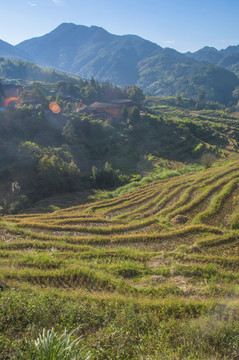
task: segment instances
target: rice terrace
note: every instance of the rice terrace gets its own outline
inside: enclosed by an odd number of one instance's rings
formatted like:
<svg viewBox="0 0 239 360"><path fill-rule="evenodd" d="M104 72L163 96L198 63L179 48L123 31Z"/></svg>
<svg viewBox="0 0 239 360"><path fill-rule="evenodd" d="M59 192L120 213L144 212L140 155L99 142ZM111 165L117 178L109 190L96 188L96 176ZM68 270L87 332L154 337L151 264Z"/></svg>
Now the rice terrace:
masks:
<svg viewBox="0 0 239 360"><path fill-rule="evenodd" d="M82 345L89 349L93 359L238 359L238 323L239 237L239 160L234 159L207 169L145 184L132 191L111 199L104 199L47 213L31 213L2 217L0 250L2 287L1 304L2 327L8 337L14 336L15 344L22 335L35 337L41 328L73 329L79 326L78 332L82 337Z"/></svg>
<svg viewBox="0 0 239 360"><path fill-rule="evenodd" d="M1 1L0 42L0 360L239 360L239 33L238 23L239 1L173 0L127 1L92 0L12 0L10 7L8 1Z"/></svg>

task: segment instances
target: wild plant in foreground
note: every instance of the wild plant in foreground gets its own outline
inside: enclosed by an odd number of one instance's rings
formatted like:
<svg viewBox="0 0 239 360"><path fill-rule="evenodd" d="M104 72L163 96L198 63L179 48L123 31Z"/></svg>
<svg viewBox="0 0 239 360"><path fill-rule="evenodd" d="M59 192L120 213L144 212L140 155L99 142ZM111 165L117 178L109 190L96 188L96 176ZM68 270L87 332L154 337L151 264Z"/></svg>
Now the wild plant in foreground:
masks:
<svg viewBox="0 0 239 360"><path fill-rule="evenodd" d="M62 335L58 335L53 329L46 331L44 328L43 331L36 340L30 343L26 342L26 352L23 352L17 349L15 355L14 353L14 358L18 360L81 360L85 360L90 359L89 353L87 354L84 348L80 348L80 343L81 339L71 340L72 335L76 330L72 331L71 333L67 334L66 329Z"/></svg>

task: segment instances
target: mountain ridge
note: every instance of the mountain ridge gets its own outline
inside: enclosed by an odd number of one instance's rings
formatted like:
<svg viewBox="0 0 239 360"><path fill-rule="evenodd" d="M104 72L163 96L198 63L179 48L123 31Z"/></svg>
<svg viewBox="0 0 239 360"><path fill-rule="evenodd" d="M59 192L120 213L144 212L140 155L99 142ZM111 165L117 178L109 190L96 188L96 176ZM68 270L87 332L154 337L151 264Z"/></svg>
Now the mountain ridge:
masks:
<svg viewBox="0 0 239 360"><path fill-rule="evenodd" d="M216 48L207 46L204 47L195 52L189 52L185 53L185 55L193 59L198 61L202 61L216 65L217 65L226 69L233 72L239 77L239 45L236 45L232 46L228 46L227 48L218 50Z"/></svg>
<svg viewBox="0 0 239 360"><path fill-rule="evenodd" d="M111 34L104 29L96 26L87 27L83 25L77 25L70 23L63 23L49 33L37 38L27 40L17 45L17 48L29 53L30 52L35 62L40 64L54 67L63 70L68 70L78 76L85 78L93 77L99 80L104 81L108 80L122 86L127 84L132 85L137 81L138 74L137 70L137 64L143 57L151 55L156 52L161 51L161 47L154 43L134 35L115 35ZM110 76L106 73L106 69L110 69L111 74ZM124 76L129 65L131 70Z"/></svg>
<svg viewBox="0 0 239 360"><path fill-rule="evenodd" d="M7 59L16 60L22 59L20 60L26 60L30 61L31 59L31 58L28 54L14 46L0 39L0 57L9 58Z"/></svg>
<svg viewBox="0 0 239 360"><path fill-rule="evenodd" d="M239 78L230 70L194 59L188 54L183 54L171 48L163 48L159 45L136 35L115 35L100 27L92 25L91 27L69 23L63 23L50 32L42 36L26 40L15 46L16 49L24 52L37 64L53 68L86 79L93 77L97 80L103 82L108 81L119 86L128 86L135 85L141 87L145 92L162 96L178 96L197 97L203 92L208 100L228 103L232 98L232 92L239 84Z"/></svg>

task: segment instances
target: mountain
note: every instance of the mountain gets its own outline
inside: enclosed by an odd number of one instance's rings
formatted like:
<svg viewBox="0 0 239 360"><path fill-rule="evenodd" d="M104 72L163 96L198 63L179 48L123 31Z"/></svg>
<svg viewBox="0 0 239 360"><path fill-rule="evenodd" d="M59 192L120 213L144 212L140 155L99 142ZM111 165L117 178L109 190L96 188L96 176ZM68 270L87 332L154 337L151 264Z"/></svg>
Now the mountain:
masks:
<svg viewBox="0 0 239 360"><path fill-rule="evenodd" d="M186 56L191 57L190 58L198 61L202 61L214 64L224 68L235 73L238 77L239 75L239 45L235 46L230 46L225 49L217 50L216 48L212 47L207 47L207 46L195 52L194 53L190 52L185 53Z"/></svg>
<svg viewBox="0 0 239 360"><path fill-rule="evenodd" d="M139 65L140 69L140 80L137 82L138 86L144 88L144 90L159 96L182 95L189 97L196 97L201 93L205 93L206 98L212 100L216 100L223 103L227 103L230 99L232 89L239 85L239 80L234 74L219 67L209 64L207 64L190 59L185 59L185 56L172 49L165 49L161 54L141 61Z"/></svg>
<svg viewBox="0 0 239 360"><path fill-rule="evenodd" d="M161 52L162 48L158 45L134 35L129 35L119 36L110 34L105 30L95 26L88 27L69 23L71 24L62 24L50 33L40 37L27 40L17 45L17 48L31 54L34 61L40 64L49 66L71 72L82 77L88 78L93 77L102 81L108 80L119 85L134 84L138 79L139 75L137 67L138 62L147 57Z"/></svg>
<svg viewBox="0 0 239 360"><path fill-rule="evenodd" d="M122 86L135 84L147 92L158 95L185 95L191 97L196 97L203 92L209 100L224 102L228 102L235 87L239 85L239 81L235 74L214 65L203 63L169 48L164 49L156 44L134 35L125 35L121 36L111 34L102 28L94 26L88 27L65 22L49 33L43 36L27 40L17 45L16 48L28 54L36 63L72 73L83 78L94 78L100 81L109 81L114 84Z"/></svg>
<svg viewBox="0 0 239 360"><path fill-rule="evenodd" d="M31 56L27 55L25 52L10 44L2 40L0 40L0 57L2 57L6 59L16 60L19 59L27 60L31 60Z"/></svg>
<svg viewBox="0 0 239 360"><path fill-rule="evenodd" d="M194 53L190 52L185 53L186 56L190 57L190 58L198 61L202 61L211 63L216 64L220 61L223 56L217 49L213 47L206 46L201 49L195 52Z"/></svg>

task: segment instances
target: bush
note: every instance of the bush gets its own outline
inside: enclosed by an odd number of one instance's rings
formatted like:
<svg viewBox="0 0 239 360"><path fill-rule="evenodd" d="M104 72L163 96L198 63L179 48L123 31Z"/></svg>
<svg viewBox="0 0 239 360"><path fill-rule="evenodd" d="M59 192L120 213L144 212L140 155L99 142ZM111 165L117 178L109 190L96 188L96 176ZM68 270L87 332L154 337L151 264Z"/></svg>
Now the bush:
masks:
<svg viewBox="0 0 239 360"><path fill-rule="evenodd" d="M79 179L80 171L72 159L71 162L64 161L60 156L53 155L49 156L45 154L39 161L39 168L43 186L47 193L60 193L66 191L71 191L75 190L75 187Z"/></svg>
<svg viewBox="0 0 239 360"><path fill-rule="evenodd" d="M132 110L131 115L130 113L130 118L131 122L136 122L140 120L140 113L137 107L134 107Z"/></svg>
<svg viewBox="0 0 239 360"><path fill-rule="evenodd" d="M92 171L92 177L94 186L98 187L99 188L111 188L117 186L121 184L120 176L118 173L118 171L113 169L111 164L108 162L106 162L102 170L100 170L97 168L93 166Z"/></svg>
<svg viewBox="0 0 239 360"><path fill-rule="evenodd" d="M204 155L202 156L200 161L202 165L206 168L210 168L215 161L217 160L216 156L212 153L204 153L206 154L202 154Z"/></svg>
<svg viewBox="0 0 239 360"><path fill-rule="evenodd" d="M80 338L73 341L71 338L75 330L69 334L65 331L62 335L58 335L53 329L46 331L44 328L41 336L41 333L36 340L29 343L26 342L26 348L24 352L17 349L14 355L15 359L22 360L55 360L59 359L64 360L85 360L89 359L89 354L86 353L84 348L79 348Z"/></svg>
<svg viewBox="0 0 239 360"><path fill-rule="evenodd" d="M18 200L14 202L10 203L9 209L8 212L10 214L15 214L19 212L20 210L24 209L30 205L30 202L27 196L23 195L21 196L20 196Z"/></svg>

